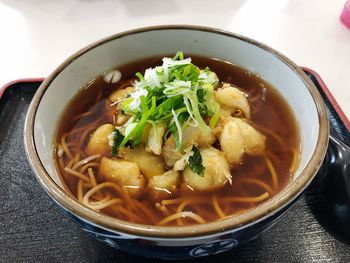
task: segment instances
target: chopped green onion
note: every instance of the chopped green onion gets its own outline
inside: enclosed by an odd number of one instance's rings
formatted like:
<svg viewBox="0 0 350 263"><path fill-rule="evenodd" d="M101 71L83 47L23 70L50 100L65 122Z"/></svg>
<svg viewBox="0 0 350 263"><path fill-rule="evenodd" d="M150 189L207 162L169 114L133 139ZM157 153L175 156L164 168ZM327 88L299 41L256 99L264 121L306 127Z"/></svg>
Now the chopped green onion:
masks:
<svg viewBox="0 0 350 263"><path fill-rule="evenodd" d="M213 91L217 81L216 74L207 68L202 70L192 63L190 58L184 58L184 53L180 51L172 58L163 58L163 65L156 67L147 69L143 75L138 72L135 76L140 80L135 82L135 91L121 103L121 110L132 117L122 128L123 138L119 143L118 148L129 143L134 146L140 143L146 122L153 123L160 122L164 123L167 127L164 138L173 135L178 150L182 148L182 130L189 125L197 126L203 131L208 132L217 124L220 114L220 106L213 98ZM203 119L209 120L208 125Z"/></svg>

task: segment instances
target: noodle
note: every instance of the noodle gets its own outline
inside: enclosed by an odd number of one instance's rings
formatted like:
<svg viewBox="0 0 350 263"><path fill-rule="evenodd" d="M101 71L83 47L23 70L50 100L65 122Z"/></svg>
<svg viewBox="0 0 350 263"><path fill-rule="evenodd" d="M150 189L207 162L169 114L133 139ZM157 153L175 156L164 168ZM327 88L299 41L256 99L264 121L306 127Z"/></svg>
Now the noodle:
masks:
<svg viewBox="0 0 350 263"><path fill-rule="evenodd" d="M70 168L74 165L75 159L73 158L72 160L71 158L66 167Z"/></svg>
<svg viewBox="0 0 350 263"><path fill-rule="evenodd" d="M212 199L213 207L214 205L215 210L219 216L221 218L227 217L226 216L222 210L219 204L217 197L217 195L214 195Z"/></svg>
<svg viewBox="0 0 350 263"><path fill-rule="evenodd" d="M92 188L92 187L91 183L89 183L83 182L83 187L86 188Z"/></svg>
<svg viewBox="0 0 350 263"><path fill-rule="evenodd" d="M88 168L88 172L92 186L95 187L97 184L95 176L92 170L92 168Z"/></svg>
<svg viewBox="0 0 350 263"><path fill-rule="evenodd" d="M88 191L84 196L81 201L86 205L91 208L95 210L99 210L115 204L120 204L124 202L123 199L119 198L116 198L110 199L110 195L106 195L103 199L99 200L100 201L90 202L89 200L97 191L102 190L100 189L104 186L97 185Z"/></svg>
<svg viewBox="0 0 350 263"><path fill-rule="evenodd" d="M126 209L122 206L118 206L118 211L126 216L127 216L128 220L136 222L142 222L142 220L138 217L140 216L138 216L132 212Z"/></svg>
<svg viewBox="0 0 350 263"><path fill-rule="evenodd" d="M186 201L190 203L206 203L209 201L204 200L199 197L191 197L191 199L190 200L185 198L170 199L162 200L161 203L163 205L168 205L177 204Z"/></svg>
<svg viewBox="0 0 350 263"><path fill-rule="evenodd" d="M249 123L253 126L258 130L261 131L266 134L268 134L278 142L282 148L283 149L285 145L285 144L282 139L281 139L279 135L278 135L274 132L264 127L252 122Z"/></svg>
<svg viewBox="0 0 350 263"><path fill-rule="evenodd" d="M182 212L185 207L192 202L190 201L192 200L186 200L184 201L179 205L177 209L177 213Z"/></svg>
<svg viewBox="0 0 350 263"><path fill-rule="evenodd" d="M82 202L83 200L83 180L81 179L79 179L77 187L77 194L79 202Z"/></svg>
<svg viewBox="0 0 350 263"><path fill-rule="evenodd" d="M265 160L266 164L268 167L272 177L272 180L275 193L276 192L278 191L279 187L278 179L277 174L269 158L267 157L265 157Z"/></svg>
<svg viewBox="0 0 350 263"><path fill-rule="evenodd" d="M273 153L268 151L265 151L265 155L271 159L272 159L277 162L280 162L280 157Z"/></svg>
<svg viewBox="0 0 350 263"><path fill-rule="evenodd" d="M187 206L191 201L192 200L188 200L184 201L181 203L180 204L177 208L176 212L178 213L182 212L186 205ZM178 217L177 221L178 225L183 225L183 223L180 217L179 219Z"/></svg>
<svg viewBox="0 0 350 263"><path fill-rule="evenodd" d="M95 186L86 193L84 197L84 202L87 202L88 199L98 191L99 191L102 189L107 187L112 188L118 192L121 197L125 200L128 205L128 207L134 211L138 211L137 210L133 201L130 197L128 191L124 188L123 188L116 184L111 182L105 182Z"/></svg>
<svg viewBox="0 0 350 263"><path fill-rule="evenodd" d="M61 145L65 154L66 154L69 159L72 159L73 157L73 156L68 147L66 143L66 139L68 135L68 133L67 133L61 137Z"/></svg>
<svg viewBox="0 0 350 263"><path fill-rule="evenodd" d="M90 182L89 178L84 175L83 174L71 169L68 166L64 168L64 172L65 170L66 172L79 178L88 183L90 183Z"/></svg>
<svg viewBox="0 0 350 263"><path fill-rule="evenodd" d="M291 173L295 172L298 163L300 158L300 154L296 152L298 151L294 150L293 151L293 156L292 163L289 169L290 174Z"/></svg>
<svg viewBox="0 0 350 263"><path fill-rule="evenodd" d="M187 217L192 219L198 223L201 224L207 223L206 222L203 218L196 214L192 212L182 211L184 212L176 213L165 218L158 222L157 225L164 225L170 223L170 222L182 217Z"/></svg>
<svg viewBox="0 0 350 263"><path fill-rule="evenodd" d="M161 211L165 216L169 216L171 213L167 208L166 206L159 204L161 203L157 203L156 202L155 207Z"/></svg>
<svg viewBox="0 0 350 263"><path fill-rule="evenodd" d="M271 187L269 185L262 181L257 179L251 178L244 178L235 182L237 183L255 184L259 186L269 193L271 195L273 195L275 193Z"/></svg>
<svg viewBox="0 0 350 263"><path fill-rule="evenodd" d="M165 205L169 205L176 204L180 203L184 201L184 198L180 198L176 199L171 199L163 200L162 199L161 204L165 206Z"/></svg>
<svg viewBox="0 0 350 263"><path fill-rule="evenodd" d="M113 206L109 206L108 209L114 213L116 214L117 218L121 219L125 219L124 215L121 213L119 209L120 205L117 205Z"/></svg>
<svg viewBox="0 0 350 263"><path fill-rule="evenodd" d="M64 162L64 159L62 158L58 158L58 163L60 167L60 168L64 168L66 166Z"/></svg>
<svg viewBox="0 0 350 263"><path fill-rule="evenodd" d="M157 222L157 220L149 210L140 202L136 200L135 199L135 204L150 220L153 224L156 224Z"/></svg>
<svg viewBox="0 0 350 263"><path fill-rule="evenodd" d="M111 200L111 196L108 192L106 195L106 196L101 199L97 201L90 201L89 204L93 205L97 205L107 201Z"/></svg>
<svg viewBox="0 0 350 263"><path fill-rule="evenodd" d="M245 203L245 202L249 203L256 202L260 202L266 199L270 196L268 192L265 192L265 193L255 197L226 197L222 198L222 201L225 202L241 202Z"/></svg>
<svg viewBox="0 0 350 263"><path fill-rule="evenodd" d="M111 200L104 201L98 204L94 204L88 203L83 202L85 205L95 210L100 210L112 205L119 204L123 203L123 200L119 198L115 198L113 199L109 199Z"/></svg>
<svg viewBox="0 0 350 263"><path fill-rule="evenodd" d="M84 159L79 161L80 162L75 163L75 165L71 168L74 170L75 170L81 166L90 162L101 157L100 156L99 154L95 154L97 155L93 155L88 157Z"/></svg>
<svg viewBox="0 0 350 263"><path fill-rule="evenodd" d="M110 187L116 189L119 194L119 192L120 190L118 185L114 184L115 183L105 182L107 183L102 183L97 185L92 188L85 194L84 198L84 202L88 203L88 200L97 192L106 187Z"/></svg>
<svg viewBox="0 0 350 263"><path fill-rule="evenodd" d="M74 164L78 163L80 158L80 152L77 152L74 157ZM75 170L73 167L72 169ZM72 166L74 167L74 165Z"/></svg>
<svg viewBox="0 0 350 263"><path fill-rule="evenodd" d="M81 168L80 167L79 172L83 173L89 168L94 167L98 167L99 165L100 164L95 162L91 162L86 164Z"/></svg>
<svg viewBox="0 0 350 263"><path fill-rule="evenodd" d="M224 218L220 218L219 220L223 220L234 216L238 216L242 214L248 210L246 209L240 209L236 211L233 213L233 214L225 216Z"/></svg>
<svg viewBox="0 0 350 263"><path fill-rule="evenodd" d="M129 194L128 189L127 191L126 187L122 187L121 189L121 193L120 193L124 198L128 204L128 206L131 210L136 211L137 211L137 210L134 203Z"/></svg>

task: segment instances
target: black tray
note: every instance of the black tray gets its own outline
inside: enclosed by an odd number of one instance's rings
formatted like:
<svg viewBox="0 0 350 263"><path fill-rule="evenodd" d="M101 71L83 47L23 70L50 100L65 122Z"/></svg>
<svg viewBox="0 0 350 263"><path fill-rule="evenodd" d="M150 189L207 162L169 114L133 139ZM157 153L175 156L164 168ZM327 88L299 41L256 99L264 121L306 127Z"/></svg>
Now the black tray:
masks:
<svg viewBox="0 0 350 263"><path fill-rule="evenodd" d="M0 262L134 262L154 262L154 260L131 255L114 250L101 243L83 231L73 222L65 217L42 189L34 177L26 159L23 142L23 128L26 111L33 96L41 82L30 80L26 82L15 82L0 91L0 240ZM231 251L213 256L194 260L194 262L250 262L350 262L350 240L343 235L331 218L330 207L323 190L322 175L319 174L301 197L278 223L268 231L262 234L259 238ZM350 138L346 118L317 74L311 70L304 70L319 89L327 105L333 135L350 145Z"/></svg>

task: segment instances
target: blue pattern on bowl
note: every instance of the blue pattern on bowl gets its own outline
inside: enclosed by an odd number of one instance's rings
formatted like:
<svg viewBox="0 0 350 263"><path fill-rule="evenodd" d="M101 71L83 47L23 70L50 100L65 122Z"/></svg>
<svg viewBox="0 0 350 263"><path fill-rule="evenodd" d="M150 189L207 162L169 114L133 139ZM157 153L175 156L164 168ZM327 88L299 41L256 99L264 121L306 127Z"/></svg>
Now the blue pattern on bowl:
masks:
<svg viewBox="0 0 350 263"><path fill-rule="evenodd" d="M82 219L61 206L60 207L64 214L76 223L85 231L100 241L118 250L147 257L175 260L180 259L187 259L212 255L224 252L236 247L256 238L262 233L274 225L277 221L297 199L296 199L276 213L262 220L237 231L232 230L231 232L224 234L217 234L213 240L209 242L205 242L206 236L203 237L203 242L196 245L184 246L165 246L155 238L149 237L139 237L107 230L97 226L90 222Z"/></svg>

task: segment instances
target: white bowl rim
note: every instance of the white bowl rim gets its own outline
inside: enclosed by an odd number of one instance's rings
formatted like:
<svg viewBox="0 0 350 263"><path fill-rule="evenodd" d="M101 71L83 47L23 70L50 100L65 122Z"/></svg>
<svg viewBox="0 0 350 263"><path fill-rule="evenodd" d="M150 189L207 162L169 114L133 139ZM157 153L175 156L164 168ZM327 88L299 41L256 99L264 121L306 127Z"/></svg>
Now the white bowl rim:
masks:
<svg viewBox="0 0 350 263"><path fill-rule="evenodd" d="M264 219L276 213L296 199L310 183L316 174L322 163L328 146L329 127L326 109L321 96L315 86L302 70L295 63L279 52L266 45L252 39L233 33L223 30L210 27L187 25L162 25L158 26L145 27L122 32L106 37L91 44L76 52L62 63L56 70L46 78L37 91L29 107L25 122L24 135L25 146L27 157L37 179L46 192L60 205L74 214L96 225L108 230L130 234L137 236L165 238L187 238L219 233L241 229ZM44 167L38 155L34 140L34 124L37 108L45 92L52 82L61 72L66 67L76 59L95 47L110 41L130 35L135 34L160 30L188 30L201 31L223 35L235 38L256 46L265 50L277 57L287 65L300 77L311 94L314 100L318 115L319 121L319 132L316 147L311 158L296 180L290 183L286 189L257 207L238 216L233 216L223 220L199 225L166 227L132 223L95 212L80 203L57 184L54 181Z"/></svg>

